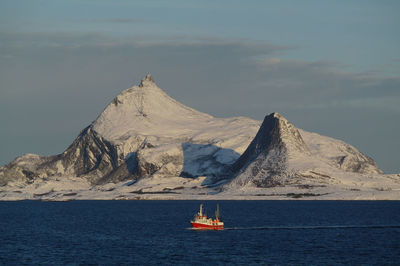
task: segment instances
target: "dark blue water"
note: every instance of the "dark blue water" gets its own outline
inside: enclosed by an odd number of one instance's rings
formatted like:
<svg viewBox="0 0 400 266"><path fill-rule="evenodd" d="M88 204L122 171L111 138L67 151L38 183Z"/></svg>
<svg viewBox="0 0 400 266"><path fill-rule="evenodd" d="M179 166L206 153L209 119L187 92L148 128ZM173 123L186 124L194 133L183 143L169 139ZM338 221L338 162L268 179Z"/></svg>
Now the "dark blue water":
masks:
<svg viewBox="0 0 400 266"><path fill-rule="evenodd" d="M198 231L190 230L189 220L198 209L200 201L87 201L53 202L23 201L25 202L0 202L0 264L8 265L19 264L60 264L79 265L96 264L111 265L188 264L199 265L232 264L237 265L270 264L301 265L305 264L400 265L400 202L368 201L219 201L221 207L226 229L222 231ZM217 202L207 200L204 204L208 209L208 213L212 214Z"/></svg>

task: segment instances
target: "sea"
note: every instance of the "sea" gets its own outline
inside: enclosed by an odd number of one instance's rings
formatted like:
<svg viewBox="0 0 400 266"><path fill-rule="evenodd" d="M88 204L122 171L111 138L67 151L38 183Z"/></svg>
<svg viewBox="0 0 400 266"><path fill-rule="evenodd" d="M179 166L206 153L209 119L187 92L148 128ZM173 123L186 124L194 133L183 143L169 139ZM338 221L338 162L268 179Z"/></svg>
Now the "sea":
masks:
<svg viewBox="0 0 400 266"><path fill-rule="evenodd" d="M0 265L400 265L400 201L78 201L60 202L20 201L18 202L0 202ZM225 226L225 230L213 231L192 230L189 221L198 210L202 202L208 215L213 216L217 204L219 204Z"/></svg>

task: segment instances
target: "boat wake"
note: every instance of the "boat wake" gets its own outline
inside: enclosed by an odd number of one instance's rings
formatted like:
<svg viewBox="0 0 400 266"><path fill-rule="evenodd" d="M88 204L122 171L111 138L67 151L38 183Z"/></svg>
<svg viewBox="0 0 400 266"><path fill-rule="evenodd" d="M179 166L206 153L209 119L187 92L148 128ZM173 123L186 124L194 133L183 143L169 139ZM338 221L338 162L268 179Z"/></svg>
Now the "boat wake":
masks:
<svg viewBox="0 0 400 266"><path fill-rule="evenodd" d="M400 228L400 225L327 225L325 226L269 226L247 227L227 227L220 230L309 230L330 229L381 229L396 228ZM188 228L186 229L193 230L200 230L202 229L194 228Z"/></svg>

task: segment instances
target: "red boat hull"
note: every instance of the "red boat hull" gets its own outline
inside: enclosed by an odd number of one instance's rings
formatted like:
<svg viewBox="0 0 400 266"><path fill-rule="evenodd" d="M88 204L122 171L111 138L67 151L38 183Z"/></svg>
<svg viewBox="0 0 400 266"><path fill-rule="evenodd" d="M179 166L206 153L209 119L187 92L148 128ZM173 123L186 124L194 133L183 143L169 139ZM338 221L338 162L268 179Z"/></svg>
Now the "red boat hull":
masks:
<svg viewBox="0 0 400 266"><path fill-rule="evenodd" d="M192 223L193 228L198 229L216 230L220 230L224 229L224 225L210 225L199 223L193 223L192 221L191 225Z"/></svg>

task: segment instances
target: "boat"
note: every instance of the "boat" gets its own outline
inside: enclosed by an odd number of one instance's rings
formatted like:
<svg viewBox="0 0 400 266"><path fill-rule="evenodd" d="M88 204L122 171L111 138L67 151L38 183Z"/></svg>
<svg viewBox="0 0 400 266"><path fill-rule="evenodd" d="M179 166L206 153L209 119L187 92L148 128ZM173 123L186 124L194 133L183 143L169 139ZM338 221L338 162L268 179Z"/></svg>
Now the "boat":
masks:
<svg viewBox="0 0 400 266"><path fill-rule="evenodd" d="M195 215L191 221L192 227L195 229L201 229L216 230L220 230L224 229L224 224L220 217L219 205L217 203L217 208L215 214L215 219L209 218L207 216L203 211L203 204L200 204L200 208L199 212Z"/></svg>

